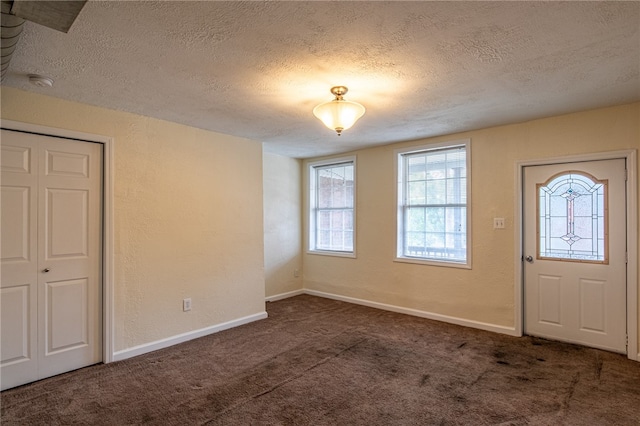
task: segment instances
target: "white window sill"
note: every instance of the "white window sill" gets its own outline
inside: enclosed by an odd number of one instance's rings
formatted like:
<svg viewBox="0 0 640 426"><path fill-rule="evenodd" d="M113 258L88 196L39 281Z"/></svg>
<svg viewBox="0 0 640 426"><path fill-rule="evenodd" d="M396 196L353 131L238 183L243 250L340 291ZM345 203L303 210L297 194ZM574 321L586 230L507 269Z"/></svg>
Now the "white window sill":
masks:
<svg viewBox="0 0 640 426"><path fill-rule="evenodd" d="M418 264L434 266L443 267L447 267L463 269L472 269L470 263L465 263L450 261L443 261L431 259L424 259L412 257L397 257L393 260L396 262Z"/></svg>
<svg viewBox="0 0 640 426"><path fill-rule="evenodd" d="M356 258L356 256L354 252L341 252L337 251L321 250L309 250L308 249L307 254L317 255L328 256L339 257L352 258Z"/></svg>

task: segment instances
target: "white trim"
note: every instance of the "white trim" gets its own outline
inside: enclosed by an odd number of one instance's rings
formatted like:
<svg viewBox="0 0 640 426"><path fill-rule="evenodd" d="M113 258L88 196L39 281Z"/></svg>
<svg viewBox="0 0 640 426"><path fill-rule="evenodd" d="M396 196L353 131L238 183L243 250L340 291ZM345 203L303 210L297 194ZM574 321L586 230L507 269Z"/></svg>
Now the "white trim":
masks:
<svg viewBox="0 0 640 426"><path fill-rule="evenodd" d="M514 197L515 202L514 211L515 212L513 222L514 234L514 263L515 261L514 270L515 275L514 284L514 324L515 330L518 336L523 336L524 332L523 328L524 318L523 320L524 310L523 287L524 286L523 265L524 254L523 249L523 228L522 224L523 208L523 189L524 178L523 180L524 166L518 161L515 168L515 189L516 193Z"/></svg>
<svg viewBox="0 0 640 426"><path fill-rule="evenodd" d="M310 295L327 298L374 308L414 316L444 322L467 327L513 336L521 336L516 333L515 328L488 323L481 322L424 311L392 305L360 299L329 293L313 290L305 289L304 293Z"/></svg>
<svg viewBox="0 0 640 426"><path fill-rule="evenodd" d="M115 141L111 137L39 125L2 119L0 123L0 127L7 129L39 134L99 143L103 144L103 260L102 264L103 274L103 299L102 303L103 319L103 363L113 362L114 334L114 300L113 296L114 258L114 225L113 204L114 161L115 155L114 151Z"/></svg>
<svg viewBox="0 0 640 426"><path fill-rule="evenodd" d="M628 358L636 361L640 361L640 356L638 344L638 273L637 269L638 253L638 236L637 185L638 181L637 166L637 154L635 150L633 151L627 151L627 214L627 251L628 255L627 272L627 334L628 338L627 351Z"/></svg>
<svg viewBox="0 0 640 426"><path fill-rule="evenodd" d="M357 258L355 254L356 253L349 252L345 252L326 250L308 250L306 253L310 255L316 255L327 256L338 257L353 258Z"/></svg>
<svg viewBox="0 0 640 426"><path fill-rule="evenodd" d="M625 158L628 172L628 176L626 184L627 210L627 251L628 255L627 272L627 334L628 338L627 357L632 360L640 361L640 354L638 350L638 231L637 223L638 219L637 202L637 157L636 150L622 150L616 151L541 159L520 161L516 162L516 186L514 226L515 256L514 318L515 330L521 337L523 333L523 321L524 303L523 292L524 280L522 264L523 248L523 226L522 222L523 208L522 197L524 167L531 166L615 159Z"/></svg>
<svg viewBox="0 0 640 426"><path fill-rule="evenodd" d="M450 261L445 260L427 259L407 257L396 257L392 260L395 262L404 263L418 264L429 265L439 267L447 267L465 269L472 269L471 265L466 263Z"/></svg>
<svg viewBox="0 0 640 426"><path fill-rule="evenodd" d="M113 138L107 136L69 130L45 126L2 119L0 122L0 126L3 128L13 130L39 134L47 136L53 136L71 139L76 139L91 142L104 143L102 144L108 143L113 141Z"/></svg>
<svg viewBox="0 0 640 426"><path fill-rule="evenodd" d="M461 140L448 141L431 144L424 144L400 148L394 150L394 172L396 181L395 188L396 216L396 253L393 261L399 262L468 269L472 269L472 249L473 245L472 236L472 170L471 139L459 139ZM435 259L435 258L424 259L406 256L403 255L403 246L404 230L401 228L403 224L403 216L402 207L405 201L400 199L403 195L404 191L404 172L403 167L404 163L403 156L407 154L450 149L457 147L464 147L465 151L466 169L466 241L467 247L466 254L466 258L464 262Z"/></svg>
<svg viewBox="0 0 640 426"><path fill-rule="evenodd" d="M103 186L104 196L103 213L103 355L103 362L108 363L113 361L113 355L115 347L115 316L114 312L115 306L114 288L115 270L115 246L114 205L115 151L115 140L111 138L104 143L103 158L104 179Z"/></svg>
<svg viewBox="0 0 640 426"><path fill-rule="evenodd" d="M302 289L298 289L300 290L296 290L278 294L271 296L266 297L265 300L267 302L273 302L304 294L304 290Z"/></svg>
<svg viewBox="0 0 640 426"><path fill-rule="evenodd" d="M229 329L250 323L259 320L266 319L268 316L266 311L258 313L219 324L192 331L187 332L167 338L162 339L130 348L115 352L113 355L113 361L119 361L172 346L181 343Z"/></svg>

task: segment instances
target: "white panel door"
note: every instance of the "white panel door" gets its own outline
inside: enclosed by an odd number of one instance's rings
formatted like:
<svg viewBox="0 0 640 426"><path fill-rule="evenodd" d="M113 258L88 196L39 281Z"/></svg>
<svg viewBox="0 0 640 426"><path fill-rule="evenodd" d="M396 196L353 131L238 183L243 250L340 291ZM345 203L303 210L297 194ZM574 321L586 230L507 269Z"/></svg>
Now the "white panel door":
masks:
<svg viewBox="0 0 640 426"><path fill-rule="evenodd" d="M0 346L1 350L0 367L2 389L38 379L37 359L37 294L38 264L37 241L38 143L33 140L24 139L17 143L11 143L3 130L0 148L1 218L0 241L1 276L0 285Z"/></svg>
<svg viewBox="0 0 640 426"><path fill-rule="evenodd" d="M526 167L524 173L524 255L525 333L618 352L626 353L626 232L625 159Z"/></svg>
<svg viewBox="0 0 640 426"><path fill-rule="evenodd" d="M2 389L100 362L102 341L101 308L102 158L102 146L97 144L2 130L2 219ZM28 149L30 174L17 170L18 154L12 154L6 161L5 152L15 153L21 149ZM28 188L29 199L25 194L21 198L16 194L22 188ZM23 258L20 253L28 253L29 265ZM23 175L30 175L28 183Z"/></svg>

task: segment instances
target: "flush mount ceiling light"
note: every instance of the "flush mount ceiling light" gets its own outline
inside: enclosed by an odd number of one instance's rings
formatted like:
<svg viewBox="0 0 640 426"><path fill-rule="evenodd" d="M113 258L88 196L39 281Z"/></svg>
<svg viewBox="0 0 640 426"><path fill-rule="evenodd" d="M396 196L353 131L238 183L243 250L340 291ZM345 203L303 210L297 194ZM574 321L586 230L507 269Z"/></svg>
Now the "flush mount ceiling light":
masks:
<svg viewBox="0 0 640 426"><path fill-rule="evenodd" d="M331 88L331 93L336 96L332 101L323 103L316 106L313 110L313 114L325 124L329 128L336 131L339 137L342 131L351 128L359 118L363 116L365 112L365 108L361 104L344 100L343 96L347 93L348 88L344 86L336 86Z"/></svg>

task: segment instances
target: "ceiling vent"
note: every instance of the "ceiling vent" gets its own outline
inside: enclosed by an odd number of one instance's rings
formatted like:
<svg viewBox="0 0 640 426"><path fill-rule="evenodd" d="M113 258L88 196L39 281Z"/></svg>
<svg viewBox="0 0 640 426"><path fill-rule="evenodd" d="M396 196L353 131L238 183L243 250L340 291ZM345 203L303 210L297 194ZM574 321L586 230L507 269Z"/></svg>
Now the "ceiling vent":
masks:
<svg viewBox="0 0 640 426"><path fill-rule="evenodd" d="M0 80L4 80L5 74L7 72L11 58L16 48L23 28L24 21L25 20L14 15L10 14L11 6L12 2L6 1L1 1L1 73Z"/></svg>
<svg viewBox="0 0 640 426"><path fill-rule="evenodd" d="M1 74L0 81L3 80L8 69L11 58L18 44L25 20L36 23L61 32L67 33L84 6L87 0L67 1L51 1L1 0Z"/></svg>

